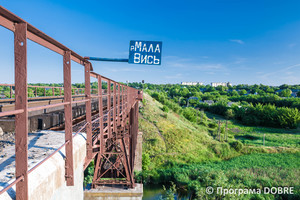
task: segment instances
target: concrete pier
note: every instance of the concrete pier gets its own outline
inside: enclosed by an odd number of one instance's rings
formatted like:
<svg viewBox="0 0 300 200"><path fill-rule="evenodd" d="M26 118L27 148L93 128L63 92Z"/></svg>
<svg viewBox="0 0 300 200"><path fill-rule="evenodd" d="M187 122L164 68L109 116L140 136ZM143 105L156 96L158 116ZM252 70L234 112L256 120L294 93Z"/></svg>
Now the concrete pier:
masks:
<svg viewBox="0 0 300 200"><path fill-rule="evenodd" d="M85 190L84 193L84 200L142 200L143 192L143 184L136 184L136 187L132 189L128 189L112 187L103 186L96 189Z"/></svg>

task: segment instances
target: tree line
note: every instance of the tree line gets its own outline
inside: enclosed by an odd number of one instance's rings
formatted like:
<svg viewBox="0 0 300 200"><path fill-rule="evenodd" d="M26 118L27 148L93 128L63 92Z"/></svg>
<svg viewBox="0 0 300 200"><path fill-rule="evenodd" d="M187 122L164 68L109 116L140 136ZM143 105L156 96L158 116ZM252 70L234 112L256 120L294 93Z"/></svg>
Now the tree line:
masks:
<svg viewBox="0 0 300 200"><path fill-rule="evenodd" d="M298 127L300 122L300 98L290 97L289 98L281 97L275 92L277 89L282 91L294 89L295 90L300 89L299 85L290 86L288 85L284 85L277 87L273 87L261 85L254 85L250 86L246 85L240 85L231 87L231 89L222 86L214 88L210 86L184 86L171 84L159 85L151 84L131 83L130 86L137 88L147 88L147 91L150 92L151 96L171 109L175 112L180 113L187 118L192 121L196 119L197 111L188 110L190 106L196 110L204 110L216 114L221 115L229 119L235 119L246 125L259 126L264 126L280 128L289 128L294 129ZM256 91L261 89L265 93L257 94L253 94L245 95L245 91ZM206 100L212 100L209 102Z"/></svg>

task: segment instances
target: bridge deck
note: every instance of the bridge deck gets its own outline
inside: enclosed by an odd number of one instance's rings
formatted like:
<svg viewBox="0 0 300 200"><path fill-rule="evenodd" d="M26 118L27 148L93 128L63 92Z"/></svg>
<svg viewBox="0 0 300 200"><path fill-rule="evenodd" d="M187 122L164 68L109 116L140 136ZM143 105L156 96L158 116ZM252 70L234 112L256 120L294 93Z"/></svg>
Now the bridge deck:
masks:
<svg viewBox="0 0 300 200"><path fill-rule="evenodd" d="M44 130L39 132L29 133L28 136L28 167L29 169L33 167L41 161L47 157L56 150L62 145L64 144L64 139L65 135L64 131L52 131ZM7 186L10 181L15 178L15 148L14 137L10 138L4 137L5 135L0 137L1 150L0 157L0 188Z"/></svg>

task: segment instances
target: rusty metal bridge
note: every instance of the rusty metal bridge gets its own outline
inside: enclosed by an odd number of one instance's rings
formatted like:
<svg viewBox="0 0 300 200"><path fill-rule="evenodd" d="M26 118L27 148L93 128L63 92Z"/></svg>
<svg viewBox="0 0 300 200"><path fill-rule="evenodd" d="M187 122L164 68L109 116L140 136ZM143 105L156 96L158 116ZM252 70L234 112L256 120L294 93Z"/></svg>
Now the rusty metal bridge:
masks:
<svg viewBox="0 0 300 200"><path fill-rule="evenodd" d="M10 85L2 85L10 88L10 94L9 99L2 99L0 102L10 101L10 106L4 106L0 113L0 117L15 116L15 173L16 179L9 185L0 191L0 196L16 184L16 200L24 200L28 199L28 175L37 168L44 162L64 147L66 148L65 171L65 178L68 186L72 186L74 182L73 149L72 138L80 132L85 132L87 136L86 143L86 160L84 166L85 169L93 159L95 162L95 170L92 185L95 188L101 185L115 184L126 185L130 187L134 187L134 181L133 170L138 129L138 101L142 99L142 92L110 79L99 74L93 71L92 64L86 59L44 33L25 21L4 8L0 6L0 25L14 32L14 39L15 83ZM57 149L48 157L28 170L28 114L34 111L57 107L63 106L64 110L64 119L65 140L63 145ZM62 71L63 69L63 87L40 86L30 86L27 82L27 39L47 48L63 56ZM71 61L75 61L84 67L85 88L72 88L71 81ZM85 103L85 107L86 111L84 119L79 122L74 124L74 119L72 115L72 105L77 103ZM92 114L91 105L92 100L96 100L99 104L97 114ZM56 98L60 98L61 102L56 102L52 104L43 104L42 98L47 99ZM91 77L95 78L98 83L98 89L91 89ZM28 97L28 88L33 88L34 92L32 97ZM37 93L40 89L44 90L44 98ZM46 90L53 90L51 95L46 97ZM102 88L104 84L107 85L107 89ZM73 97L81 97L81 99L77 99Z"/></svg>

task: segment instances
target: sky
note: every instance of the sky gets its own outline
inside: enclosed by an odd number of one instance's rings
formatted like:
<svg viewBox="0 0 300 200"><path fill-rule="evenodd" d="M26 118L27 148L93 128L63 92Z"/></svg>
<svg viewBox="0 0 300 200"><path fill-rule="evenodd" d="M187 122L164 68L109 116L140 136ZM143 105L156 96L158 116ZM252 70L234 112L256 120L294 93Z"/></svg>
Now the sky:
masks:
<svg viewBox="0 0 300 200"><path fill-rule="evenodd" d="M293 84L300 84L300 1L296 0L191 0L180 1L176 0L146 0L142 1L128 0L101 1L53 0L0 0L0 5L9 10L50 36L82 56L113 58L128 58L130 40L162 41L162 62L161 66L102 62L92 61L95 72L121 82L140 82L144 80L149 83L179 83L183 81L197 81L206 84L213 82L230 82L234 84L263 84L270 85ZM29 41L28 46L28 83L59 83L63 82L62 56ZM0 26L0 83L12 83L14 79L13 33ZM76 63L72 62L72 82L84 82L83 67Z"/></svg>

